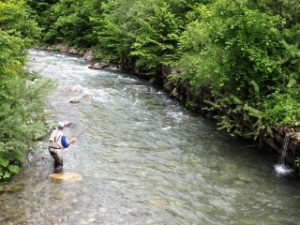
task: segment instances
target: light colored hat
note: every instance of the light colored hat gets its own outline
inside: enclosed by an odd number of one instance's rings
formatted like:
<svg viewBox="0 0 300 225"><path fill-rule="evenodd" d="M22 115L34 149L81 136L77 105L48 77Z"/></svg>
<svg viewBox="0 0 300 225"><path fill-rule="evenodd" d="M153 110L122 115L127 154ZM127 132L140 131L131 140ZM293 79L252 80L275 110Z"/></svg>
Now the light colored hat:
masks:
<svg viewBox="0 0 300 225"><path fill-rule="evenodd" d="M62 121L58 122L58 126L57 124L58 128L64 128L65 125L64 122L63 123Z"/></svg>

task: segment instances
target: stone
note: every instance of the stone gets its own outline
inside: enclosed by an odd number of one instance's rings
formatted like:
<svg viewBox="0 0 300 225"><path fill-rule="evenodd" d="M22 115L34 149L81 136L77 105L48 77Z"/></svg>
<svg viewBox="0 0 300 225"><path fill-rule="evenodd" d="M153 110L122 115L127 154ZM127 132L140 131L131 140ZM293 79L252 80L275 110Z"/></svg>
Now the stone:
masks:
<svg viewBox="0 0 300 225"><path fill-rule="evenodd" d="M80 102L79 99L73 99L69 101L71 102L69 103L75 103L73 104L78 103Z"/></svg>
<svg viewBox="0 0 300 225"><path fill-rule="evenodd" d="M164 90L169 91L167 92L171 92L173 89L174 87L175 86L170 83L172 82L168 82L164 83L164 87L163 85Z"/></svg>
<svg viewBox="0 0 300 225"><path fill-rule="evenodd" d="M69 121L62 121L64 122L64 126L67 127L71 126L72 123Z"/></svg>
<svg viewBox="0 0 300 225"><path fill-rule="evenodd" d="M80 92L82 88L80 85L74 85L76 86L72 86L68 88L68 91L71 92Z"/></svg>
<svg viewBox="0 0 300 225"><path fill-rule="evenodd" d="M71 54L78 54L78 51L73 47L72 47L68 49L68 53Z"/></svg>
<svg viewBox="0 0 300 225"><path fill-rule="evenodd" d="M63 53L67 53L69 49L69 47L63 44L59 44L53 47L55 48L55 49Z"/></svg>
<svg viewBox="0 0 300 225"><path fill-rule="evenodd" d="M82 98L87 99L91 99L92 98L94 94L92 92L88 91L86 91L85 93L84 91Z"/></svg>
<svg viewBox="0 0 300 225"><path fill-rule="evenodd" d="M178 94L176 86L172 91L171 94L171 96L176 98L177 96L178 98Z"/></svg>
<svg viewBox="0 0 300 225"><path fill-rule="evenodd" d="M88 67L91 69L99 70L104 69L110 66L110 64L106 62L95 62L97 63L93 63Z"/></svg>
<svg viewBox="0 0 300 225"><path fill-rule="evenodd" d="M154 84L155 80L156 80L155 77L153 77L149 80L149 84Z"/></svg>
<svg viewBox="0 0 300 225"><path fill-rule="evenodd" d="M54 173L49 175L49 178L55 181L66 181L73 182L82 181L83 179L81 175L76 173L67 172L65 173Z"/></svg>
<svg viewBox="0 0 300 225"><path fill-rule="evenodd" d="M19 191L23 189L24 188L24 184L17 184L13 185L10 185L5 187L5 192L12 193L18 192Z"/></svg>
<svg viewBox="0 0 300 225"><path fill-rule="evenodd" d="M87 51L84 55L83 58L88 61L92 61L93 59L92 50Z"/></svg>

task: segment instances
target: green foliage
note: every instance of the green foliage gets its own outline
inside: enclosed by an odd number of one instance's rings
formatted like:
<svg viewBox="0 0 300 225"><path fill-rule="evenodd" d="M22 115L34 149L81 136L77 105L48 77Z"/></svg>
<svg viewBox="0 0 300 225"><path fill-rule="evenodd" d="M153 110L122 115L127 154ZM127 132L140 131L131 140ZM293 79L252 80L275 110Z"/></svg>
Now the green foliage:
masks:
<svg viewBox="0 0 300 225"><path fill-rule="evenodd" d="M37 133L41 133L44 129L44 122L45 117L43 109L44 103L44 98L53 85L47 80L42 80L32 83L28 80L32 75L26 71L24 67L26 60L27 49L33 44L35 39L39 36L39 29L34 21L30 18L26 6L23 1L11 1L9 0L0 2L0 12L1 10L0 21L1 26L0 33L0 120L0 181L4 180L19 172L21 166L25 159L25 154L28 149L34 145L34 138Z"/></svg>
<svg viewBox="0 0 300 225"><path fill-rule="evenodd" d="M268 122L272 124L285 125L296 126L297 123L300 119L299 98L300 100L299 89L298 87L297 90L294 90L293 93L299 93L297 94L291 95L288 93L283 93L279 91L274 92L269 98L265 99L263 103L262 103L266 111L265 116Z"/></svg>
<svg viewBox="0 0 300 225"><path fill-rule="evenodd" d="M212 98L207 103L207 109L218 113L219 127L225 129L233 135L255 138L262 133L271 134L270 126L282 124L295 125L300 119L298 105L299 98L300 64L300 26L299 21L300 3L296 0L284 1L258 0L168 0L164 1L154 0L82 0L78 1L66 0L57 1L53 0L30 0L30 6L36 11L35 16L44 29L44 40L48 43L64 43L86 48L93 47L97 56L119 63L133 70L140 69L154 75L161 72L161 65L171 66L182 69L183 73L171 75L170 79L176 85L181 85L196 98L201 95L201 90L205 88L211 91ZM195 109L194 99L189 99L188 106ZM3 47L10 45L4 34ZM13 45L15 50L22 49L22 45ZM15 74L19 72L13 70L8 74ZM22 42L17 38L14 43ZM0 56L5 61L6 55Z"/></svg>
<svg viewBox="0 0 300 225"><path fill-rule="evenodd" d="M132 63L135 68L141 68L149 70L154 74L159 71L161 65L170 65L178 55L176 53L180 32L184 29L186 13L193 8L194 1L177 1L171 0L162 2L157 0L147 1L147 5L143 0L125 0L127 1L114 0L103 4L103 15L93 19L98 22L99 26L95 27L99 40L99 49L112 58L116 58L122 62Z"/></svg>
<svg viewBox="0 0 300 225"><path fill-rule="evenodd" d="M33 83L23 78L13 77L2 82L2 87L0 91L1 108L0 115L0 159L2 159L0 166L7 169L2 170L3 174L18 173L18 167L24 162L26 151L35 144L35 138L36 134L41 134L45 133L45 114L43 110L45 96L51 91L54 86L52 81L45 79L41 79ZM9 167L4 164L8 163L13 166Z"/></svg>
<svg viewBox="0 0 300 225"><path fill-rule="evenodd" d="M219 129L224 129L232 136L238 136L242 137L246 139L256 139L262 133L267 136L272 136L272 130L270 126L266 121L263 112L257 109L257 107L250 105L252 103L242 101L239 97L230 94L225 97L217 99L217 102L206 101L207 106L206 110L215 112L214 118L218 120Z"/></svg>
<svg viewBox="0 0 300 225"><path fill-rule="evenodd" d="M139 27L137 31L138 34L135 41L132 45L132 50L130 54L138 58L136 64L139 67L146 67L150 69L156 68L159 65L169 65L174 57L175 52L179 33L178 20L177 22L175 15L171 11L169 5L163 2L159 1L150 2L152 6L147 5L147 7L139 8L146 11L146 16L139 19Z"/></svg>
<svg viewBox="0 0 300 225"><path fill-rule="evenodd" d="M1 42L0 49L0 88L4 86L3 85L2 83L4 79L14 76L18 76L24 74L24 70L23 66L26 61L26 53L25 49L26 45L21 37L15 36L12 35L5 31L0 31L0 44Z"/></svg>
<svg viewBox="0 0 300 225"><path fill-rule="evenodd" d="M232 92L247 99L253 94L248 91L253 89L251 87L251 82L255 80L257 87L264 91L264 94L268 94L273 91L273 87L285 83L282 69L280 63L283 57L284 47L282 44L282 36L277 28L280 24L280 17L272 17L268 15L251 9L243 8L238 4L234 7L233 3L230 8L226 8L228 12L223 15L224 8L227 4L222 5L220 1L213 9L219 14L215 20L216 21L211 27L211 38L214 43L224 48L222 57L223 65L223 73L218 79L222 88L230 88ZM221 20L226 17L226 20ZM263 89L259 87L265 87Z"/></svg>
<svg viewBox="0 0 300 225"><path fill-rule="evenodd" d="M138 26L136 21L139 15L134 6L136 4L136 0L127 0L123 1L117 0L112 0L102 4L103 13L100 15L96 14L92 16L91 20L95 28L94 29L96 35L98 39L98 43L96 49L102 52L105 57L112 60L126 60L129 58L129 54L132 43L134 42L136 30Z"/></svg>
<svg viewBox="0 0 300 225"><path fill-rule="evenodd" d="M31 10L31 15L37 22L39 26L42 30L43 35L42 39L45 40L45 39L50 43L54 43L52 42L54 41L49 38L47 38L47 33L50 29L53 23L55 22L59 15L55 15L55 14L52 9L52 6L58 2L60 1L58 0L28 0L28 3L27 3Z"/></svg>
<svg viewBox="0 0 300 225"><path fill-rule="evenodd" d="M9 163L9 161L5 159L1 159L0 157L0 166L5 168L8 167Z"/></svg>
<svg viewBox="0 0 300 225"><path fill-rule="evenodd" d="M207 110L217 111L219 126L235 136L247 136L256 138L259 133L271 134L270 124L285 124L292 125L300 119L297 104L299 97L299 52L299 34L293 26L292 29L283 29L286 25L280 16L272 11L272 15L258 10L262 5L257 6L251 1L228 1L218 0L207 6L198 6L189 16L191 21L186 30L181 35L179 43L180 57L179 64L184 70L184 74L176 75L172 79L189 87L194 93L199 94L202 87L210 86L216 99L214 102L208 101ZM238 96L238 101L232 96ZM269 7L265 4L265 9Z"/></svg>
<svg viewBox="0 0 300 225"><path fill-rule="evenodd" d="M18 165L13 165L9 164L9 161L4 159L1 159L0 157L0 181L3 180L7 179L12 176L10 175L17 174L19 172L20 168ZM1 194L1 190L0 188L0 192Z"/></svg>
<svg viewBox="0 0 300 225"><path fill-rule="evenodd" d="M34 12L36 17L41 25L44 29L43 41L47 43L47 44L62 43L81 48L88 48L96 44L96 37L93 33L92 23L90 22L90 18L95 10L94 7L95 7L102 2L98 0L88 1L82 0L78 1L64 0L49 3L43 2L44 3L33 1L31 2L31 6ZM42 11L41 13L40 8Z"/></svg>
<svg viewBox="0 0 300 225"><path fill-rule="evenodd" d="M29 47L29 44L33 44L33 41L39 38L40 33L40 29L38 27L36 22L29 17L29 13L25 4L21 1L17 4L12 1L8 1L4 2L0 2L0 13L1 11L0 20L0 24L1 30L13 36L21 37L23 40L21 41Z"/></svg>
<svg viewBox="0 0 300 225"><path fill-rule="evenodd" d="M300 158L298 156L295 161L296 164L299 168L300 166Z"/></svg>

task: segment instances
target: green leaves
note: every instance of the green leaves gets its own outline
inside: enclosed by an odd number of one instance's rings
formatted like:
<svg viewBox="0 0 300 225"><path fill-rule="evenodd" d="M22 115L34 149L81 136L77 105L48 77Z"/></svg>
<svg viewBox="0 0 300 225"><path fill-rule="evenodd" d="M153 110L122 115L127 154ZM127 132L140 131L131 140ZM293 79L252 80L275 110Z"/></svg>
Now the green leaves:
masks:
<svg viewBox="0 0 300 225"><path fill-rule="evenodd" d="M270 0L261 1L247 0L179 0L147 0L81 0L77 1L67 0L56 1L44 0L40 1L34 0L29 2L36 12L38 19L45 29L44 40L51 44L58 42L85 48L92 47L97 56L119 63L125 68L154 76L161 72L162 65L179 68L182 73L173 75L171 79L176 85L181 85L190 95L196 98L200 96L203 89L209 89L213 99L208 100L207 108L218 111L219 115L220 126L225 128L234 135L256 137L259 132L263 131L270 133L269 125L283 124L296 124L299 119L299 111L297 106L299 101L300 59L299 43L300 39L299 10L300 4L295 0L274 2ZM13 53L23 48L21 40L15 39L12 45L14 50L10 52L7 47L10 41L9 37L10 33L7 31L1 40L4 44L5 53L0 53L0 71L3 63L7 65L5 59L10 58L15 60L9 60L10 66L4 66L5 74L15 74L19 73L13 68L21 68L20 60ZM19 20L15 21L8 15L1 20L9 24L13 23L24 25ZM0 97L7 100L14 98L4 91ZM14 28L9 32L24 33L23 25L20 29ZM198 99L188 99L191 106ZM7 105L7 112L11 109Z"/></svg>
<svg viewBox="0 0 300 225"><path fill-rule="evenodd" d="M16 174L20 171L20 167L16 165L13 165L9 164L9 160L1 158L0 159L0 181L4 179L6 179L10 177L14 174ZM1 194L1 189L0 192Z"/></svg>
<svg viewBox="0 0 300 225"><path fill-rule="evenodd" d="M131 0L123 1L115 0L103 5L104 11L103 27L98 33L101 48L106 52L110 49L121 59L125 54L126 57L134 59L136 67L141 67L150 69L159 67L161 65L169 65L176 55L177 44L180 33L180 25L181 21L176 17L179 12L175 5L179 6L174 1L163 2L155 0L147 1L147 5L143 0Z"/></svg>
<svg viewBox="0 0 300 225"><path fill-rule="evenodd" d="M289 30L284 28L285 22L275 10L267 14L265 9L268 5L258 5L249 0L237 1L231 0L227 1L218 0L208 5L195 8L194 13L190 13L192 20L180 37L179 45L180 65L186 71L175 80L188 87L195 94L200 94L201 88L209 86L216 101L208 101L207 109L217 111L219 124L223 128L234 135L243 136L248 133L249 137L256 137L260 132L271 133L270 125L286 124L295 125L300 117L298 103L300 98L299 93L299 33L299 24ZM285 2L283 5L289 4Z"/></svg>
<svg viewBox="0 0 300 225"><path fill-rule="evenodd" d="M35 81L35 83L31 83L21 77L10 77L2 80L2 87L0 90L0 97L1 101L0 110L0 180L10 177L11 175L19 172L20 167L24 161L27 150L35 145L35 134L42 134L46 131L44 121L46 117L44 110L44 100L48 93L52 90L54 83L49 80L40 78L39 81Z"/></svg>
<svg viewBox="0 0 300 225"><path fill-rule="evenodd" d="M11 173L16 174L20 171L20 170L19 166L15 165L10 165L8 168Z"/></svg>
<svg viewBox="0 0 300 225"><path fill-rule="evenodd" d="M0 159L0 181L3 180L5 180L9 178L14 174L16 174L20 171L20 167L16 165L9 165L9 164L8 160ZM0 192L1 194L1 190L0 188Z"/></svg>
<svg viewBox="0 0 300 225"><path fill-rule="evenodd" d="M9 165L9 161L5 159L1 159L0 157L0 166L5 168Z"/></svg>
<svg viewBox="0 0 300 225"><path fill-rule="evenodd" d="M24 5L21 1L17 4L13 2L8 1L6 2L0 2L0 13L1 11L0 20L0 26L2 31L4 31L10 35L19 37L23 39L23 44L25 44L29 47L33 42L33 40L39 38L40 33L40 29L38 28L37 23L33 20L29 18L29 13L26 9L26 5Z"/></svg>
<svg viewBox="0 0 300 225"><path fill-rule="evenodd" d="M43 109L44 103L44 99L47 93L52 86L50 82L41 79L34 84L30 84L29 79L31 75L24 66L26 61L27 54L27 50L39 35L39 29L34 21L30 18L24 1L2 1L0 4L0 23L1 27L0 32L0 121L0 181L6 179L19 172L21 166L25 159L25 153L29 148L34 146L34 142L33 138L36 133L41 133L44 129L43 123L45 116Z"/></svg>
<svg viewBox="0 0 300 225"><path fill-rule="evenodd" d="M170 65L170 58L174 57L175 52L179 33L178 23L175 18L175 15L171 13L169 6L165 3L159 3L154 1L151 5L151 7L147 8L147 13L149 16L141 18L139 21L139 27L137 36L135 41L132 45L131 55L137 57L137 67L146 67L150 69L155 68L160 65Z"/></svg>

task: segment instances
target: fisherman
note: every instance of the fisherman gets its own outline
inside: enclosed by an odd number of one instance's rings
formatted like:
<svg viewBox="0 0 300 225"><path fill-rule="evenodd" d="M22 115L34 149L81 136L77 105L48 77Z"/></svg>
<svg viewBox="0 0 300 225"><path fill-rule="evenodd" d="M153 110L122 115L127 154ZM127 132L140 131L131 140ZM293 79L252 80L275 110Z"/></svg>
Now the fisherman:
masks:
<svg viewBox="0 0 300 225"><path fill-rule="evenodd" d="M69 142L63 132L64 126L65 126L64 122L58 122L57 129L52 131L52 132L49 139L50 143L49 147L49 151L51 155L54 159L54 170L55 172L59 172L62 170L63 164L62 149L67 148L68 148L70 144L74 144L75 143L77 139L74 137Z"/></svg>

